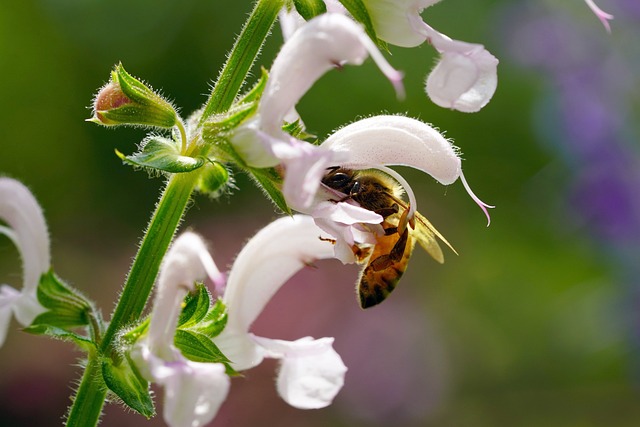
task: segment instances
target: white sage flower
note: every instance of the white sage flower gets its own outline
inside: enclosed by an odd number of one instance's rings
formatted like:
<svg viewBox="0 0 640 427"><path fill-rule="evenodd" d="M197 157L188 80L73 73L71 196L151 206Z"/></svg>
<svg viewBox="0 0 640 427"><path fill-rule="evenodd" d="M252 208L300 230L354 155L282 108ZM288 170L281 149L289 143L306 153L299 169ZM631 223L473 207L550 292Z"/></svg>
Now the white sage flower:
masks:
<svg viewBox="0 0 640 427"><path fill-rule="evenodd" d="M41 276L50 269L50 245L48 232L44 216L40 207L32 194L22 183L10 178L0 177L0 219L8 225L0 225L0 234L5 234L16 246L23 261L23 288L19 291L7 285L0 286L0 346L4 343L11 318L11 312L22 326L29 326L37 315L45 311L37 299L37 289Z"/></svg>
<svg viewBox="0 0 640 427"><path fill-rule="evenodd" d="M471 190L462 172L461 161L457 148L439 132L429 125L418 120L398 115L380 115L358 121L344 127L330 136L319 147L332 152L344 159L340 164L332 165L348 169L378 169L392 176L404 189L408 198L409 211L408 215L410 219L418 206L412 189L402 176L387 167L395 165L408 166L422 171L430 175L443 185L450 185L460 178L465 189L486 215L489 225L490 219L487 209L493 207L482 202ZM330 189L321 187L312 197L313 201L303 212L315 217L316 224L336 239L335 254L337 258L346 263L355 262L355 257L351 248L355 242L364 243L375 243L375 234L382 231L371 226L382 222L382 216L358 206L351 198L338 202ZM305 174L289 177L294 182L303 182L307 179L313 179Z"/></svg>
<svg viewBox="0 0 640 427"><path fill-rule="evenodd" d="M426 83L426 91L431 100L439 106L465 112L477 112L489 102L497 88L497 70L498 60L481 45L462 42L450 38L432 28L423 21L420 14L424 9L438 2L440 0L363 0L370 14L373 25L379 38L391 44L403 47L415 47L428 40L440 54L440 59L428 77Z"/></svg>
<svg viewBox="0 0 640 427"><path fill-rule="evenodd" d="M213 419L228 393L230 380L222 363L201 363L187 360L173 344L175 332L183 301L188 292L195 289L195 282L208 277L215 283L216 287L221 287L224 277L217 268L201 238L193 232L186 232L177 238L164 259L158 279L157 291L150 320L148 335L135 345L131 352L131 356L142 374L148 380L160 384L164 389L164 401L163 416L166 423L172 427L197 427L205 425Z"/></svg>
<svg viewBox="0 0 640 427"><path fill-rule="evenodd" d="M221 351L231 360L233 368L239 371L249 369L261 363L264 358L275 358L281 361L276 383L279 395L289 404L299 409L313 409L328 406L342 387L347 369L332 346L333 338L312 339L308 336L292 342L255 336L250 331L251 325L280 287L299 270L319 259L333 258L333 246L329 241L319 239L322 232L307 215L279 218L257 233L240 252L232 267L223 300L228 310L228 320L224 331L213 340Z"/></svg>
<svg viewBox="0 0 640 427"><path fill-rule="evenodd" d="M269 167L281 164L286 169L306 169L319 180L325 168L341 159L332 158L333 153L291 137L281 129L283 122L294 109L299 100L321 76L331 69L349 64L360 65L370 56L393 84L399 95L403 96L402 74L391 67L360 25L341 14L327 13L312 19L297 30L291 30L290 36L275 59L255 116L236 131L231 141L238 152L250 167ZM295 191L296 185L285 178L283 193L295 205L308 205L307 192L302 194Z"/></svg>

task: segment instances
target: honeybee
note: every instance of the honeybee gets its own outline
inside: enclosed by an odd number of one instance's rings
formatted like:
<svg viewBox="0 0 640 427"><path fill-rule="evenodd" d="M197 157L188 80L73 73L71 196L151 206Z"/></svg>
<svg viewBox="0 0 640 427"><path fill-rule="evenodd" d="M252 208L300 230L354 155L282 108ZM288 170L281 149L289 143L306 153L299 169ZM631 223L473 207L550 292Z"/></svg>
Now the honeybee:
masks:
<svg viewBox="0 0 640 427"><path fill-rule="evenodd" d="M358 263L363 265L357 284L357 290L360 306L365 309L381 303L395 288L406 269L416 242L433 258L440 263L444 262L443 253L436 239L438 238L456 253L447 241L424 216L415 211L413 218L408 218L409 206L402 198L404 191L401 185L384 172L373 169L365 170L353 170L335 166L330 168L321 181L325 186L345 195L341 199L333 201L339 202L351 199L356 202L363 208L377 213L383 217L382 226L385 234L376 236L376 243L371 247L362 248L355 245L353 249Z"/></svg>

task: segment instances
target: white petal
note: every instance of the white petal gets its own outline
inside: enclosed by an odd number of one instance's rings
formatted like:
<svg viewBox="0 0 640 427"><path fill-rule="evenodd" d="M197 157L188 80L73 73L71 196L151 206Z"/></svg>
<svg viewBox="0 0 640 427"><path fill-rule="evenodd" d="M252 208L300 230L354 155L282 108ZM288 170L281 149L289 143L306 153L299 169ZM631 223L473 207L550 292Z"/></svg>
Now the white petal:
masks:
<svg viewBox="0 0 640 427"><path fill-rule="evenodd" d="M239 254L231 270L223 299L228 309L228 321L225 330L214 340L224 354L229 355L238 352L227 343L238 342L237 337L248 332L250 326L262 311L268 302L282 285L300 269L318 259L333 258L333 244L319 239L323 232L314 223L311 217L296 215L296 216L279 218L258 232L245 246ZM236 360L232 360L235 368Z"/></svg>
<svg viewBox="0 0 640 427"><path fill-rule="evenodd" d="M2 346L6 338L8 328L10 324L12 311L16 300L20 297L21 293L11 287L3 284L0 288L0 347Z"/></svg>
<svg viewBox="0 0 640 427"><path fill-rule="evenodd" d="M177 321L182 308L182 302L187 293L195 288L195 282L202 280L209 275L215 276L216 280L220 280L220 273L212 259L202 238L193 232L185 232L177 238L167 253L160 269L156 294L149 327L149 343L152 351L162 357L167 357L167 353L171 352Z"/></svg>
<svg viewBox="0 0 640 427"><path fill-rule="evenodd" d="M415 47L425 42L426 36L417 31L413 28L412 21L416 19L421 20L420 14L423 9L438 2L440 0L363 0L370 14L373 25L379 38L393 45L404 47Z"/></svg>
<svg viewBox="0 0 640 427"><path fill-rule="evenodd" d="M360 169L369 168L385 165L405 165L421 170L431 175L443 185L451 184L459 177L461 169L461 162L456 150L450 142L434 128L418 120L402 116L388 115L367 118L346 126L329 137L321 146L333 150L347 153L350 160L341 166L349 168Z"/></svg>
<svg viewBox="0 0 640 427"><path fill-rule="evenodd" d="M5 221L13 232L9 237L15 242L23 261L23 286L26 291L33 290L37 288L41 275L50 269L50 245L48 232L43 213L39 205L32 194L21 182L5 177L0 177L0 220ZM0 231L2 234L4 226Z"/></svg>
<svg viewBox="0 0 640 427"><path fill-rule="evenodd" d="M283 46L276 58L271 69L269 78L258 109L264 131L273 136L281 134L282 119L317 80L330 69L347 64L360 65L371 54L376 53L376 61L392 81L397 84L402 75L393 70L381 57L378 50L358 24L341 14L327 13L314 18L296 32L292 36Z"/></svg>
<svg viewBox="0 0 640 427"><path fill-rule="evenodd" d="M445 108L449 108L464 112L477 112L490 101L497 87L497 70L498 60L481 45L476 45L474 49L466 52L446 51L442 53L440 60L427 78L426 91L431 100L436 104Z"/></svg>
<svg viewBox="0 0 640 427"><path fill-rule="evenodd" d="M293 8L288 12L285 6L278 15L278 19L281 27L283 38L285 42L290 39L295 32L305 24L304 18Z"/></svg>
<svg viewBox="0 0 640 427"><path fill-rule="evenodd" d="M141 373L147 380L158 383L164 387L163 417L168 425L172 427L197 427L206 425L214 418L229 391L230 381L225 371L225 365L218 363L200 363L190 361L183 357L179 351L172 346L173 353L169 359L165 359L154 354L146 341L142 341L132 348L130 356Z"/></svg>
<svg viewBox="0 0 640 427"><path fill-rule="evenodd" d="M228 393L230 385L229 377L225 373L224 365L216 363L198 363L189 361L174 370L172 374L162 379L158 379L158 383L164 386L164 405L163 416L168 425L172 427L199 427L208 424L215 416Z"/></svg>
<svg viewBox="0 0 640 427"><path fill-rule="evenodd" d="M294 141L290 146L278 145L274 150L285 166L285 176L282 191L287 203L292 209L303 212L312 204L322 178L328 167L334 165L339 159L335 152L301 141Z"/></svg>
<svg viewBox="0 0 640 427"><path fill-rule="evenodd" d="M270 356L282 359L281 365L277 380L277 389L280 396L290 405L300 409L316 409L325 407L331 404L333 400L344 384L344 377L347 369L342 360L332 346L334 338L324 338L314 341L310 336L292 342L255 337L256 341L270 352Z"/></svg>

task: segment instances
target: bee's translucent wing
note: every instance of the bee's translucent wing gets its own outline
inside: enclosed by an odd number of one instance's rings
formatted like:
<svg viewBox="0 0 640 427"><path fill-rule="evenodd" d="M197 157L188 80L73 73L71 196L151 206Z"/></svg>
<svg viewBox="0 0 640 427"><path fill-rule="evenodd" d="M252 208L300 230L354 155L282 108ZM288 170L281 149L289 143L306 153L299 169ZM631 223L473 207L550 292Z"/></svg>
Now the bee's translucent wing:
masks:
<svg viewBox="0 0 640 427"><path fill-rule="evenodd" d="M458 254L451 245L435 228L426 218L419 213L415 211L415 227L411 233L411 235L426 252L439 263L444 263L444 257L441 248L437 241L436 237L440 239L445 244L455 253Z"/></svg>

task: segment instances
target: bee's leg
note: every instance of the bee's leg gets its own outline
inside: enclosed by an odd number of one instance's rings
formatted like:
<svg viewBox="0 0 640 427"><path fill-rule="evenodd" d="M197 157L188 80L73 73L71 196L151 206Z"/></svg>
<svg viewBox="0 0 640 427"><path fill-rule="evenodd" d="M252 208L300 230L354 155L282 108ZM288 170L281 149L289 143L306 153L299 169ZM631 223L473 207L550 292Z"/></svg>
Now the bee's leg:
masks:
<svg viewBox="0 0 640 427"><path fill-rule="evenodd" d="M393 264L400 261L403 257L407 246L408 240L408 230L406 227L399 239L395 244L389 254L382 255L377 258L370 263L369 267L376 271L380 271L389 268Z"/></svg>

